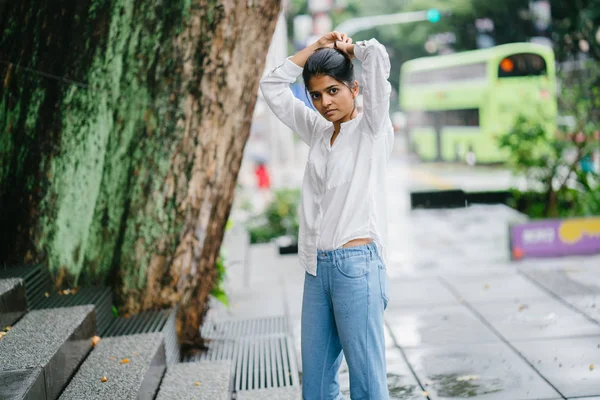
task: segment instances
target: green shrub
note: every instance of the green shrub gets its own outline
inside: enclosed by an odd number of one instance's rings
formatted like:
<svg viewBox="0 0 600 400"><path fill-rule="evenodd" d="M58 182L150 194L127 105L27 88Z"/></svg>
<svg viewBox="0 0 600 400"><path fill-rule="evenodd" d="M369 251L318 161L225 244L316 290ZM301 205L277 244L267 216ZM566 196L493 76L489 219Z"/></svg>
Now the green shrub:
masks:
<svg viewBox="0 0 600 400"><path fill-rule="evenodd" d="M251 243L265 243L270 241L275 238L282 236L289 236L294 238L297 242L299 225L299 218L298 209L301 197L301 193L299 189L279 189L274 192L274 200L267 206L262 214L250 218L248 225L248 229Z"/></svg>

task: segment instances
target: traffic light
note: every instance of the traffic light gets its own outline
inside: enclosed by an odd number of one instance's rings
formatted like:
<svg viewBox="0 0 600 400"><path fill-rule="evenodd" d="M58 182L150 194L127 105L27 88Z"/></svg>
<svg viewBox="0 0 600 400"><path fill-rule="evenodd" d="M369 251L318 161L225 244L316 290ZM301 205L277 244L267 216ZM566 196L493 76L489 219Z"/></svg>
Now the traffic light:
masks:
<svg viewBox="0 0 600 400"><path fill-rule="evenodd" d="M427 18L431 23L435 23L439 22L441 18L441 14L439 10L437 9L432 8L427 11Z"/></svg>

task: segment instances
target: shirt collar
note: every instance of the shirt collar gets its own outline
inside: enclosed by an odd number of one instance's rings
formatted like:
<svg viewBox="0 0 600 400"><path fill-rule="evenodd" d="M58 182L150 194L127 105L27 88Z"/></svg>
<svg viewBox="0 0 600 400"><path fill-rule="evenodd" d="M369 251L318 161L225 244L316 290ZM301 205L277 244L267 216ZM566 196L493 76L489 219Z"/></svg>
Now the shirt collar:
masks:
<svg viewBox="0 0 600 400"><path fill-rule="evenodd" d="M350 129L351 129L356 126L363 116L363 112L358 112L356 117L348 121L343 122L341 123L339 135L343 134ZM330 140L330 137L327 137L327 135L322 135L322 140ZM329 129L333 127L333 122L332 122L328 124L328 131L329 133Z"/></svg>

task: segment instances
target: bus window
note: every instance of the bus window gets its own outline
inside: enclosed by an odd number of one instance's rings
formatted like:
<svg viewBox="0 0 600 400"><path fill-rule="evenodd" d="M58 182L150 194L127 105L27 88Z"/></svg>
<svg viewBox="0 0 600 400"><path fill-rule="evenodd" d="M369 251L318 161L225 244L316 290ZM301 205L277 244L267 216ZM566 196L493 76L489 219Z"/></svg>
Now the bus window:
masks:
<svg viewBox="0 0 600 400"><path fill-rule="evenodd" d="M498 69L498 77L501 78L513 77L536 76L547 75L547 67L544 58L536 54L526 53L521 54L517 54L507 57L500 61Z"/></svg>
<svg viewBox="0 0 600 400"><path fill-rule="evenodd" d="M406 82L409 85L430 84L451 82L469 80L486 79L486 62L481 63L476 63L430 70L415 71L407 75Z"/></svg>
<svg viewBox="0 0 600 400"><path fill-rule="evenodd" d="M435 127L437 122L441 127L476 127L480 125L478 109L460 109L458 110L428 111L413 111L408 114L408 123L410 128L421 127Z"/></svg>
<svg viewBox="0 0 600 400"><path fill-rule="evenodd" d="M444 126L462 126L460 127L468 126L472 127L479 126L479 109L462 109L460 110L449 110L443 111L442 124Z"/></svg>

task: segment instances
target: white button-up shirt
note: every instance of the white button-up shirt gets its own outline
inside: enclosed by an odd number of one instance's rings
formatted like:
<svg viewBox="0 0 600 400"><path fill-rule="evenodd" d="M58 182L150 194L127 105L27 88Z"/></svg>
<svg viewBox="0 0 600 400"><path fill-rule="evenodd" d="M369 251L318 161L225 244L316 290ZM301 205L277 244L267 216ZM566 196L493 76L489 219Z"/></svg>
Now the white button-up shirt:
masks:
<svg viewBox="0 0 600 400"><path fill-rule="evenodd" d="M288 58L283 64L271 70L261 79L260 88L268 105L279 119L300 136L310 147L302 185L298 242L300 263L308 273L317 276L317 251L338 249L351 240L359 238L373 238L383 262L387 265L386 241L387 237L386 167L393 147L394 135L389 113L391 86L388 80L390 71L390 61L384 46L374 39L357 42L354 47L355 57L362 62L362 78L363 110L354 118L341 124L341 129L332 147L330 140L334 131L334 125L294 96L290 86L304 70Z"/></svg>

